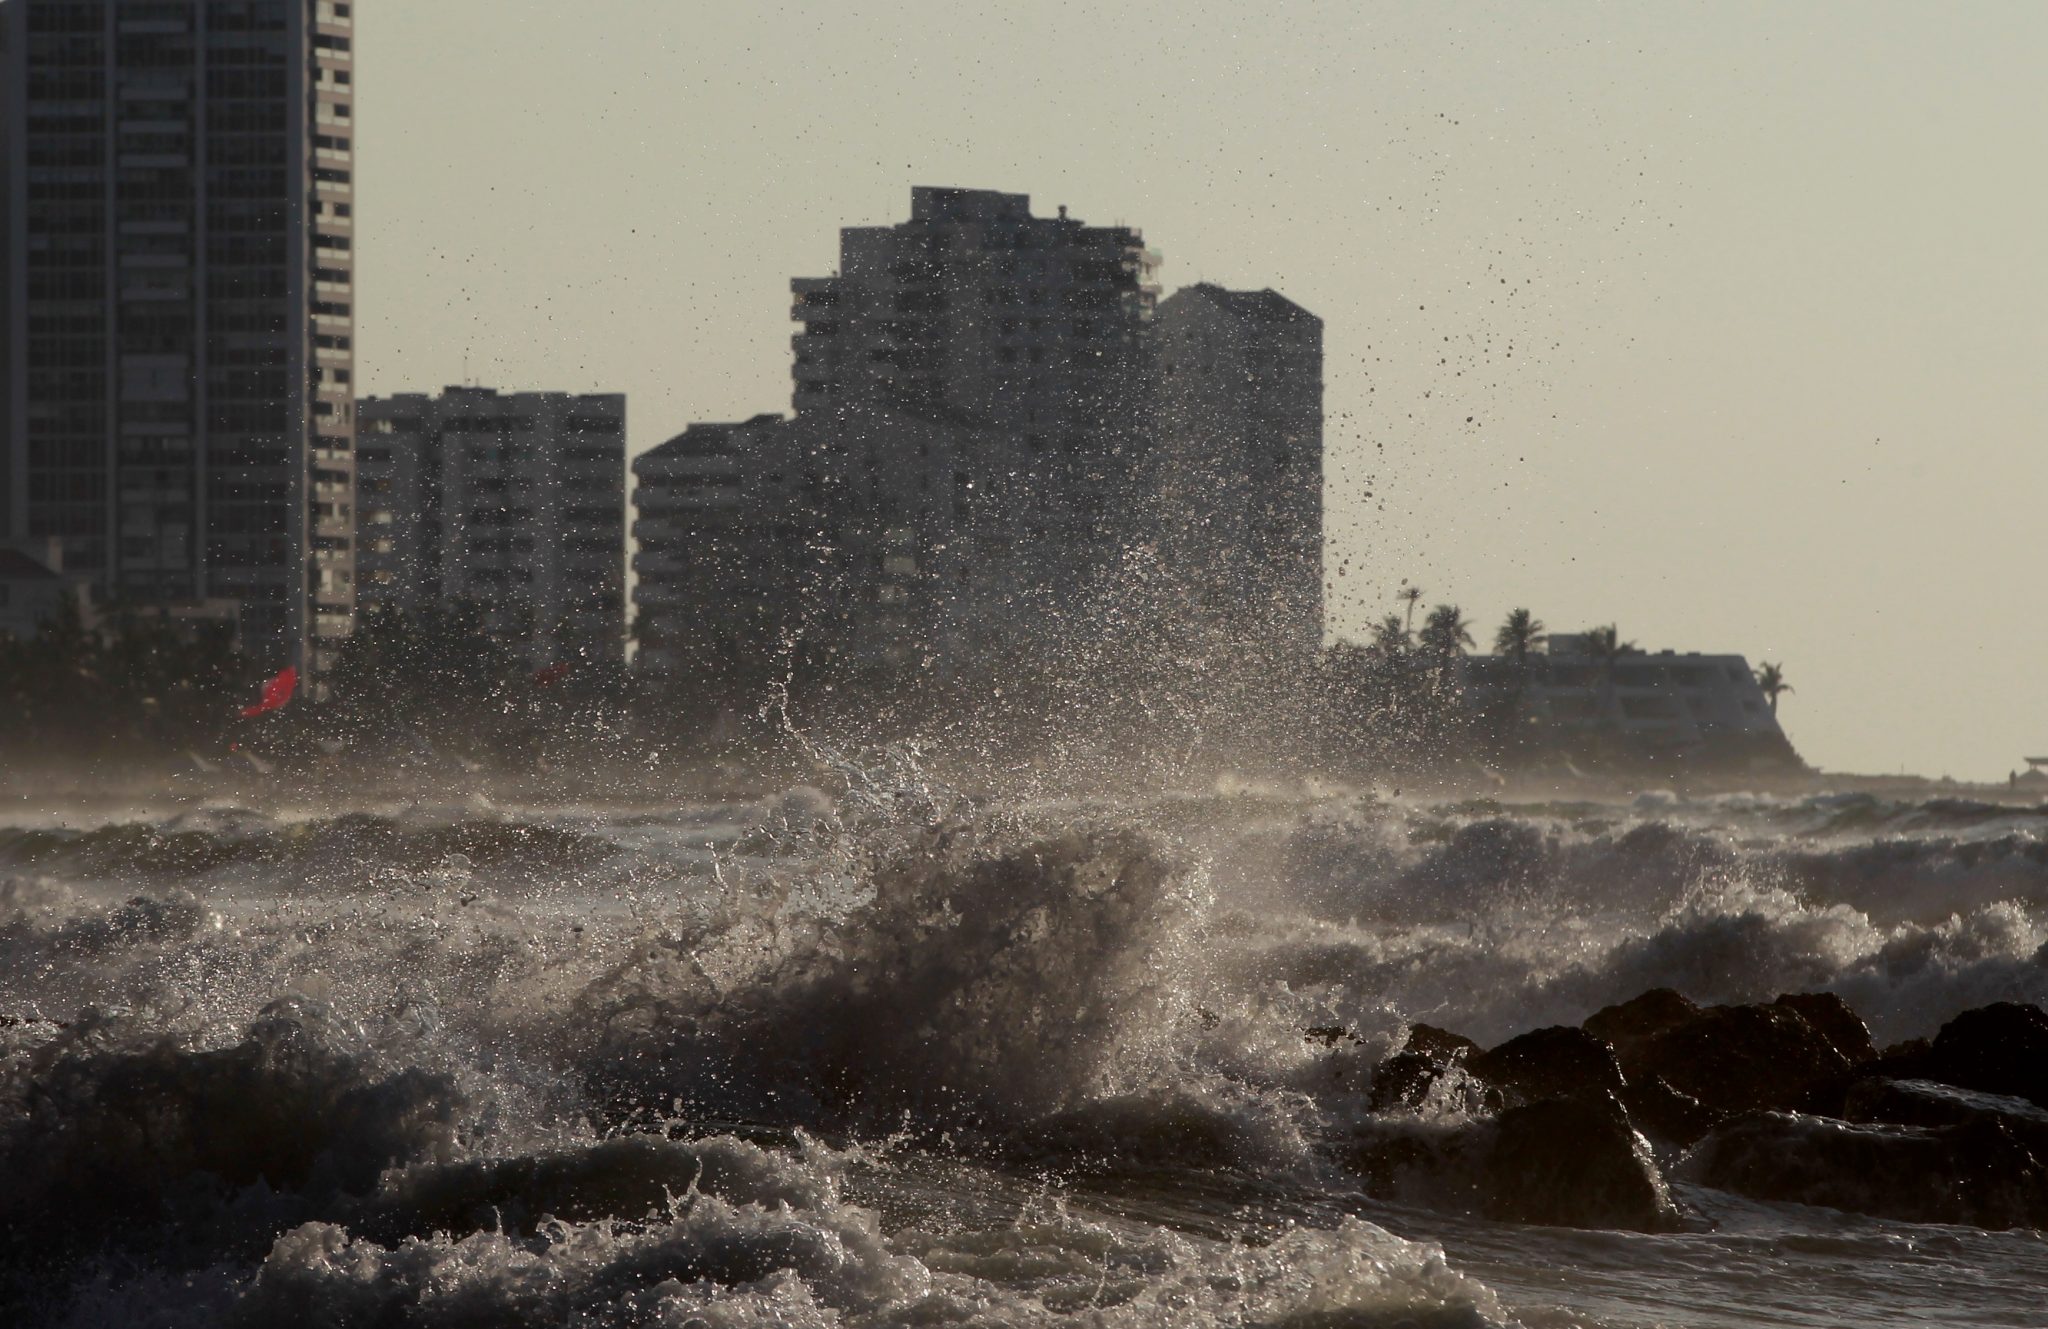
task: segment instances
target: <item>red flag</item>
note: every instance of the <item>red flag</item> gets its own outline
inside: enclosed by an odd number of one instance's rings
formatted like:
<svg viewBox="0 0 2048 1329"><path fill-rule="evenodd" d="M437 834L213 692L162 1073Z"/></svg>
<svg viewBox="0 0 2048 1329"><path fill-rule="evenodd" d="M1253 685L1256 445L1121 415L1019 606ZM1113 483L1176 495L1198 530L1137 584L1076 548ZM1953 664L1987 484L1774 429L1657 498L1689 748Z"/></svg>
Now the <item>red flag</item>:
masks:
<svg viewBox="0 0 2048 1329"><path fill-rule="evenodd" d="M532 681L536 687L549 687L564 680L570 673L573 667L569 662L553 664L535 672L532 676Z"/></svg>
<svg viewBox="0 0 2048 1329"><path fill-rule="evenodd" d="M287 667L275 676L265 685L260 702L255 705L242 708L240 713L243 718L254 718L282 708L291 700L294 694L297 680L296 667Z"/></svg>

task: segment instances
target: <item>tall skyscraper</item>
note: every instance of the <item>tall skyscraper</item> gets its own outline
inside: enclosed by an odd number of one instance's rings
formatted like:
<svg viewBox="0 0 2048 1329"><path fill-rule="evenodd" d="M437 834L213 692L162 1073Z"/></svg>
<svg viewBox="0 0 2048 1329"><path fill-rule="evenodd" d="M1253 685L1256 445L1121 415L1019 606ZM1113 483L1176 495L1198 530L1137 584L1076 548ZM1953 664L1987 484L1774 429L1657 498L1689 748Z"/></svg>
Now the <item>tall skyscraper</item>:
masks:
<svg viewBox="0 0 2048 1329"><path fill-rule="evenodd" d="M1323 471L1322 320L1273 291L1232 291L1204 282L1178 291L1159 305L1154 331L1158 373L1151 463L1160 553L1178 591L1178 611L1209 633L1229 656L1264 668L1276 653L1304 661L1321 648L1323 629Z"/></svg>
<svg viewBox="0 0 2048 1329"><path fill-rule="evenodd" d="M1086 595L1089 581L1112 566L1125 535L1146 445L1146 412L1139 406L1149 380L1148 327L1157 293L1154 275L1159 262L1133 227L1091 227L1067 216L1033 217L1028 196L957 188L916 187L906 223L843 229L838 275L793 281L794 315L805 327L795 340L794 402L799 424L859 413L887 413L1004 432L1008 443L986 438L978 455L966 456L961 483L986 489L1003 480L1017 544L999 555L1036 561L1052 581L1055 601Z"/></svg>
<svg viewBox="0 0 2048 1329"><path fill-rule="evenodd" d="M238 601L245 644L256 654L318 672L350 630L354 601L354 486L351 4L328 0L0 0L5 180L5 463L0 475L0 537L61 540L66 569L87 576L104 599L147 605L209 599Z"/></svg>
<svg viewBox="0 0 2048 1329"><path fill-rule="evenodd" d="M359 460L359 602L408 610L466 605L484 612L486 629L536 668L578 663L622 664L625 647L626 475L624 395L547 392L505 394L479 387L450 387L438 396L407 394L362 399Z"/></svg>

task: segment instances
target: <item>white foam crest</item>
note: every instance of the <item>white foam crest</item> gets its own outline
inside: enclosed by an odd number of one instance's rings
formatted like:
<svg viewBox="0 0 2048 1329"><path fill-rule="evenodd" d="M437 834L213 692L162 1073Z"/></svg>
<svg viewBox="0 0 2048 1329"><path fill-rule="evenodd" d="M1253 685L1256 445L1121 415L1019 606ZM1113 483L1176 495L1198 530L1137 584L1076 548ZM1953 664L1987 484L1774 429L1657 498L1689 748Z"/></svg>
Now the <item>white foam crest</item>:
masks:
<svg viewBox="0 0 2048 1329"><path fill-rule="evenodd" d="M966 1233L903 1232L898 1246L917 1255L934 1276L933 1296L885 1319L890 1324L968 1324L982 1326L1088 1325L1100 1329L1202 1329L1244 1326L1357 1326L1363 1329L1478 1329L1516 1324L1490 1288L1452 1269L1439 1246L1405 1240L1352 1216L1330 1229L1290 1227L1270 1241L1218 1241L1075 1214L1064 1204L1031 1205L1012 1224Z"/></svg>
<svg viewBox="0 0 2048 1329"><path fill-rule="evenodd" d="M387 1248L324 1222L304 1225L279 1237L235 1314L242 1323L269 1324L298 1320L341 1325L403 1322L415 1325L555 1325L567 1322L677 1324L683 1315L717 1314L723 1323L836 1323L838 1311L863 1311L917 1299L930 1286L922 1265L888 1251L872 1215L850 1206L823 1212L729 1204L713 1196L694 1195L680 1202L673 1219L644 1226L608 1222L549 1224L531 1236L491 1231L418 1238Z"/></svg>

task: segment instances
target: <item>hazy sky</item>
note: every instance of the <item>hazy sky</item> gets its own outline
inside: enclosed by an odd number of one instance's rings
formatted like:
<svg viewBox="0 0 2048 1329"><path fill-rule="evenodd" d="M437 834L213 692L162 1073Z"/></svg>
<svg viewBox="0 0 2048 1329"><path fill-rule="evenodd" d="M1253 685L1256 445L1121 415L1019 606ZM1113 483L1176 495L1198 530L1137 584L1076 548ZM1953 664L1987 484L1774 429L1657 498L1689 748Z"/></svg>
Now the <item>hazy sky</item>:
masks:
<svg viewBox="0 0 2048 1329"><path fill-rule="evenodd" d="M1490 629L1517 604L1561 631L1612 621L1643 647L1731 651L1783 663L1794 686L1781 717L1808 760L1831 769L2002 778L2025 755L2048 755L2048 448L2048 176L2043 176L2048 8L2032 3L1398 4L705 4L650 0L372 0L358 4L360 391L377 394L457 383L626 392L636 452L698 421L788 409L788 278L834 269L838 226L902 220L912 183L1027 191L1038 211L1143 227L1168 290L1199 279L1280 290L1326 319L1330 566L1335 630L1362 633L1408 577Z"/></svg>

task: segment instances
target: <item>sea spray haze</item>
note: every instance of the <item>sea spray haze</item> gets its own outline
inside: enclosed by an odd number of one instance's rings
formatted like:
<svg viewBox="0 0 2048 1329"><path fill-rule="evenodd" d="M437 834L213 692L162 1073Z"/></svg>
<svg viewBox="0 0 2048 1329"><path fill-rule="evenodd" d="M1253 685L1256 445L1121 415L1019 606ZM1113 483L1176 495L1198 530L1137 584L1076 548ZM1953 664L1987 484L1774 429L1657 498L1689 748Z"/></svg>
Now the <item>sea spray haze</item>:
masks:
<svg viewBox="0 0 2048 1329"><path fill-rule="evenodd" d="M2035 808L1829 797L1505 804L1250 792L1047 801L958 796L900 755L819 766L826 788L682 809L391 807L333 816L230 804L109 824L42 815L0 832L0 1160L0 1295L19 1324L1602 1324L1840 1323L1906 1316L1953 1324L2027 1324L2048 1250L2031 1228L1918 1227L1828 1175L1755 1199L1756 1128L1680 1146L1628 1082L1635 1143L1603 1155L1599 1109L1544 1108L1585 1164L1548 1186L1603 1234L1556 1226L1523 1183L1549 1174L1508 1060L1465 1052L1670 987L1700 1006L1831 990L1886 1044L1933 1035L1966 1008L2048 1000L2048 820ZM1402 1046L1447 1050L1442 1074L1398 1057ZM1613 1185L1593 1195L1572 1179L1597 1161ZM1584 1208L1640 1193L1652 1209Z"/></svg>

